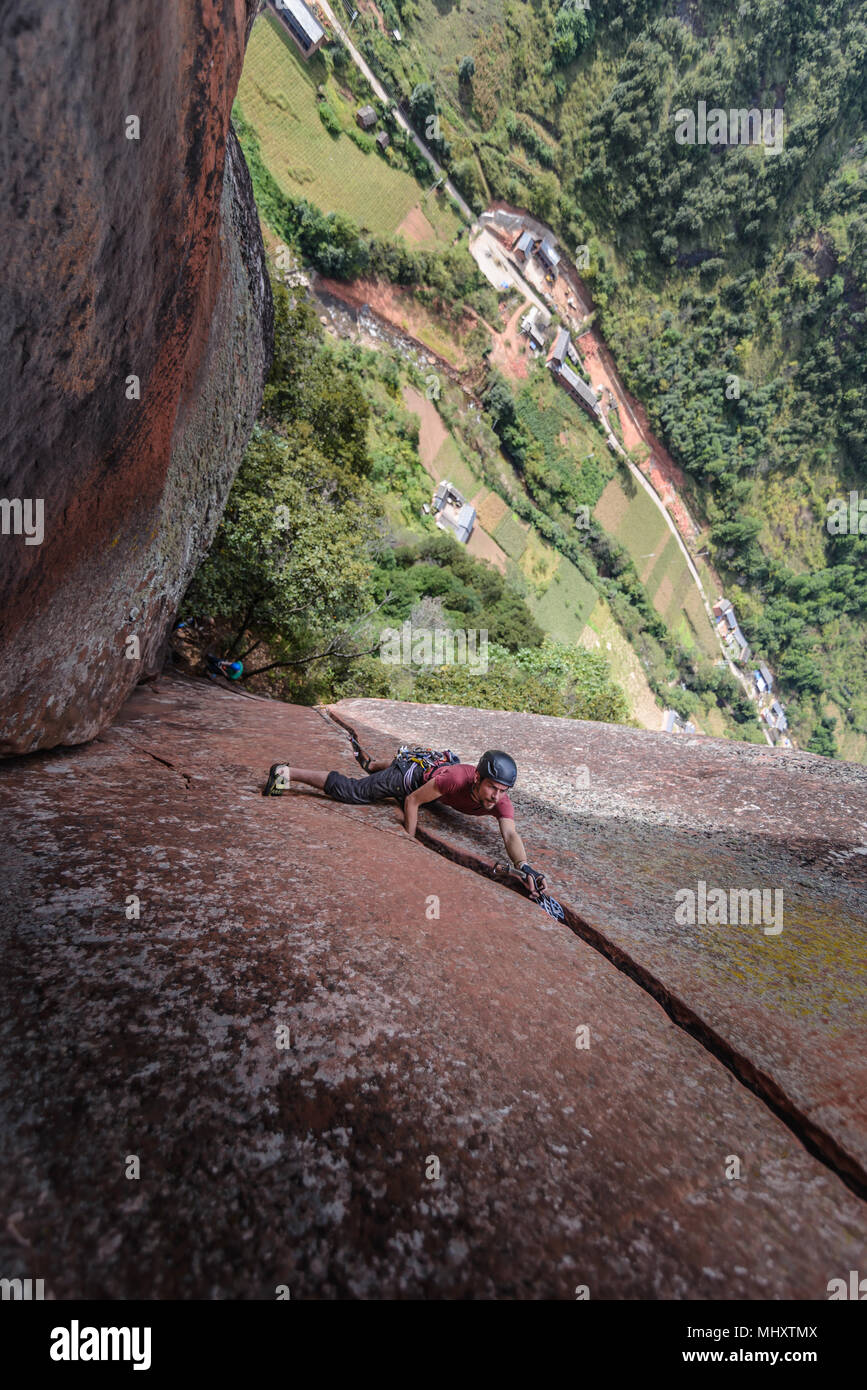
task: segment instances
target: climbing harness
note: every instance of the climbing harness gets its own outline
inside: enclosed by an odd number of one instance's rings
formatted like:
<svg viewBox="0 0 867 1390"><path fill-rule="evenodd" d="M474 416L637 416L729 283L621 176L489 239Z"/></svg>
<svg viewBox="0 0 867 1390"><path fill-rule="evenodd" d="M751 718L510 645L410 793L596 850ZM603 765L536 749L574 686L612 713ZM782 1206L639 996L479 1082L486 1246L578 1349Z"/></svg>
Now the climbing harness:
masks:
<svg viewBox="0 0 867 1390"><path fill-rule="evenodd" d="M404 773L404 785L408 793L413 790L413 783L416 778L416 767L421 767L423 774L443 766L458 764L461 760L450 750L438 751L401 745L396 758L408 764Z"/></svg>

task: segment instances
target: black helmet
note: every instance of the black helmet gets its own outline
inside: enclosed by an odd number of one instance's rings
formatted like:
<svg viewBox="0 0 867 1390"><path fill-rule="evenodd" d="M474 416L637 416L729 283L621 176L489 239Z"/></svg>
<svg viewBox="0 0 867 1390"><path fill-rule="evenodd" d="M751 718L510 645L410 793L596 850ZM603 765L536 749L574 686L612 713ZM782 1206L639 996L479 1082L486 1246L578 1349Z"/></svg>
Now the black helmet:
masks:
<svg viewBox="0 0 867 1390"><path fill-rule="evenodd" d="M502 784L509 788L513 787L517 778L517 766L511 756L501 750L492 750L484 753L477 765L477 770L481 778L486 778Z"/></svg>

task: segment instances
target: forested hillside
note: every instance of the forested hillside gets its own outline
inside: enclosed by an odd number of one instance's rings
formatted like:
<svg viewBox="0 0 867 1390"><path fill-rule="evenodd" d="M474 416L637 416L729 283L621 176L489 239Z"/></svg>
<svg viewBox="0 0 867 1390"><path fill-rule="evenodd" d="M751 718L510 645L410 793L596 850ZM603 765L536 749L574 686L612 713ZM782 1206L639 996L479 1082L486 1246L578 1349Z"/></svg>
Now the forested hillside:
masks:
<svg viewBox="0 0 867 1390"><path fill-rule="evenodd" d="M385 22L400 26L403 42L394 45L367 13L354 28L363 51L420 124L436 114L435 146L462 190L479 209L493 197L530 209L555 227L568 254L587 262L584 272L617 364L694 488L690 502L709 527L711 553L757 653L769 659L786 692L790 716L810 748L863 758L867 749L867 659L862 638L867 596L867 535L828 531L829 505L834 497L867 496L864 308L867 280L867 5L767 0L741 6L652 0L563 0L480 0L447 8L427 0L382 1ZM745 144L678 143L675 112L711 108L782 112L779 140ZM867 506L854 516L867 534Z"/></svg>

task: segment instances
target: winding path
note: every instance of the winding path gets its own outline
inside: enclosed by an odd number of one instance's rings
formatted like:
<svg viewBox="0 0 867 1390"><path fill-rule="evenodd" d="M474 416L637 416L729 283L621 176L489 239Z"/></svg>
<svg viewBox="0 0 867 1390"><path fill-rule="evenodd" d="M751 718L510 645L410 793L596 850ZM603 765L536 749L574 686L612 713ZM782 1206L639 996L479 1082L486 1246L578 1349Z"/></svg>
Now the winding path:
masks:
<svg viewBox="0 0 867 1390"><path fill-rule="evenodd" d="M393 107L396 122L411 138L419 151L426 159L437 176L444 180L444 186L456 203L465 219L472 223L475 219L472 211L426 146L397 107L394 99L375 75L356 47L352 43L346 31L338 21L334 12L326 0L318 0L321 8L346 48L353 61L362 73L379 99Z"/></svg>

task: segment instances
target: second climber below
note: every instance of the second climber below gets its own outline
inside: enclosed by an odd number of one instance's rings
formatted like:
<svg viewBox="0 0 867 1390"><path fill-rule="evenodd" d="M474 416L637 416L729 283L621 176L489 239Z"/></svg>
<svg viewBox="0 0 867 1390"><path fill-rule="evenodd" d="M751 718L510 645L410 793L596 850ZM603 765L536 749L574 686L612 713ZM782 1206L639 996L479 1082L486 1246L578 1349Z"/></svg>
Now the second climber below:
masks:
<svg viewBox="0 0 867 1390"><path fill-rule="evenodd" d="M514 807L508 794L517 780L517 765L510 755L498 749L485 752L475 767L460 763L454 753L401 747L393 761L371 762L360 758L360 750L353 744L368 776L354 779L337 772L306 769L279 763L272 765L263 795L280 795L296 782L319 788L334 800L356 805L395 799L402 803L405 831L415 837L419 806L437 801L469 816L495 816L508 856L521 875L533 899L547 892L545 877L527 862L524 845L516 829Z"/></svg>

